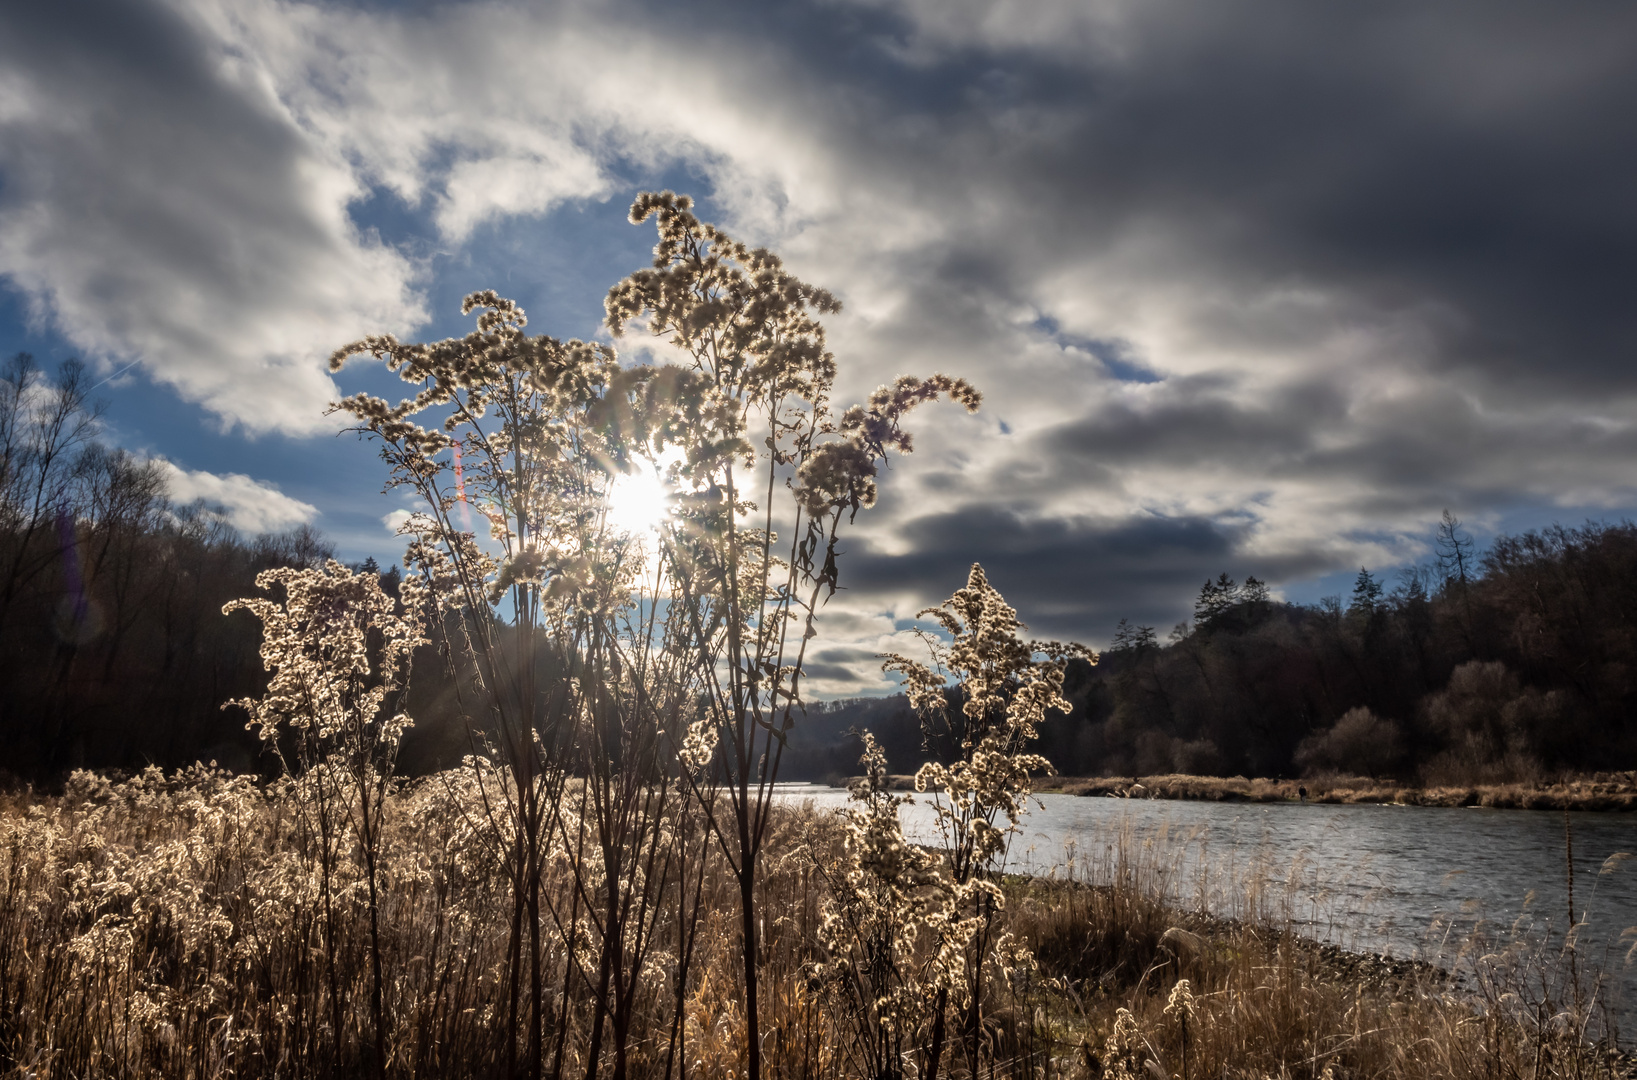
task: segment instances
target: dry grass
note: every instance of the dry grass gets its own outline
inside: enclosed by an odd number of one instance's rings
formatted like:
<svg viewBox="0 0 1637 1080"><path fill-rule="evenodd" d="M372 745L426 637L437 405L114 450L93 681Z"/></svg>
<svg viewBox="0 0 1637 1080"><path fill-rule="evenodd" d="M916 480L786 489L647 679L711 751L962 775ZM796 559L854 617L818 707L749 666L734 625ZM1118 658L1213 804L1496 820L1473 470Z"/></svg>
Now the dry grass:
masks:
<svg viewBox="0 0 1637 1080"><path fill-rule="evenodd" d="M361 1071L371 1055L364 912L357 868L346 871L334 917L336 969L325 969L325 923L310 854L286 789L197 769L169 779L152 772L116 786L81 775L60 800L13 795L0 804L0 1073L14 1077L349 1076ZM1529 988L1516 963L1494 962L1463 992L1424 967L1374 965L1302 942L1291 932L1284 897L1247 888L1234 895L1230 922L1201 914L1172 843L1124 833L1056 879L1009 879L1003 927L1030 943L1040 963L1036 975L990 989L984 1033L999 1075L1041 1077L1119 1076L1120 1056L1108 1054L1120 1009L1128 1010L1126 1065L1175 1077L1592 1077L1618 1074L1580 1039L1577 1013ZM508 895L456 777L442 776L403 789L392 801L382 874L392 1076L498 1076ZM843 1076L842 1031L809 978L824 895L817 863L838 858L839 833L831 817L793 808L779 813L767 850L761 954L764 1069L770 1078ZM714 862L705 865L694 964L676 1014L676 952L663 952L648 972L628 1076L740 1076L746 1063L733 878ZM551 1020L571 1029L560 1076L587 1075L583 1049L595 1004L571 977ZM1181 978L1193 989L1192 1015L1166 1007ZM681 926L673 912L660 929L673 938ZM673 1055L669 1032L678 1019L681 1039Z"/></svg>
<svg viewBox="0 0 1637 1080"><path fill-rule="evenodd" d="M1512 809L1637 811L1637 772L1595 774L1542 783L1444 786L1414 786L1362 777L1322 776L1298 780L1248 779L1239 775L1227 778L1173 774L1135 778L1098 777L1092 778L1045 777L1038 784L1038 791L1059 791L1073 795L1224 801L1271 802L1297 801L1304 786L1308 801L1324 803L1382 803L1430 806L1477 806Z"/></svg>
<svg viewBox="0 0 1637 1080"><path fill-rule="evenodd" d="M199 768L168 778L153 770L120 784L77 773L60 799L13 793L0 802L0 1075L11 1077L351 1076L374 1071L365 891L355 836L343 837L332 910L326 915L314 838L303 830L294 790ZM389 804L380 873L390 1076L499 1076L504 1060L509 891L469 778L452 772L402 788ZM744 1069L736 884L717 859L703 868L691 973L672 1052L681 909L674 896L658 931L665 942L641 976L637 1029L625 1066L630 1076L731 1075ZM784 814L774 826L766 872L764 1051L777 1063L768 1076L829 1076L831 1045L804 976L818 911L814 847L834 847L833 829ZM561 1076L588 1074L584 1051L597 1010L589 979L569 973L570 959L549 935L542 943L555 984L547 1023L569 1028ZM559 914L573 911L572 879L558 858L549 869L544 898Z"/></svg>
<svg viewBox="0 0 1637 1080"><path fill-rule="evenodd" d="M1585 1041L1589 1009L1571 1005L1552 953L1522 939L1471 940L1461 956L1462 978L1420 962L1356 954L1304 939L1293 931L1291 897L1255 885L1256 874L1228 887L1238 918L1220 919L1176 898L1191 884L1177 878L1179 847L1158 834L1140 839L1127 831L1068 878L1012 880L1008 923L1034 946L1044 976L1059 980L1062 993L1049 995L1048 1040L1065 1075L1096 1075L1115 1066L1108 1053L1120 1010L1130 1013L1140 1038L1134 1062L1154 1061L1160 1075L1179 1077L1637 1077L1637 1061ZM1194 1001L1185 1025L1177 1009L1166 1010L1179 980L1187 980ZM1077 1045L1080 1073L1068 1064Z"/></svg>

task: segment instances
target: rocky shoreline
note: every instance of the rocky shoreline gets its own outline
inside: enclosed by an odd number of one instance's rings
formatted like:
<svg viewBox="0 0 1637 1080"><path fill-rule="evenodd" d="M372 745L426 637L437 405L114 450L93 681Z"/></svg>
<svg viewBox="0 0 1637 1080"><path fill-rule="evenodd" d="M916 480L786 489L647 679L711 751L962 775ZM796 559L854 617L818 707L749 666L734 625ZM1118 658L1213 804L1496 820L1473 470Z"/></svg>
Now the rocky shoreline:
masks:
<svg viewBox="0 0 1637 1080"><path fill-rule="evenodd" d="M1592 774L1550 782L1479 785L1424 786L1360 777L1284 779L1203 776L1176 774L1136 777L1090 777L1042 776L1035 780L1035 792L1104 797L1264 803L1378 804L1383 805L1612 812L1637 812L1637 771ZM914 790L914 775L894 774L887 779L893 790ZM853 778L832 778L831 787L847 787Z"/></svg>

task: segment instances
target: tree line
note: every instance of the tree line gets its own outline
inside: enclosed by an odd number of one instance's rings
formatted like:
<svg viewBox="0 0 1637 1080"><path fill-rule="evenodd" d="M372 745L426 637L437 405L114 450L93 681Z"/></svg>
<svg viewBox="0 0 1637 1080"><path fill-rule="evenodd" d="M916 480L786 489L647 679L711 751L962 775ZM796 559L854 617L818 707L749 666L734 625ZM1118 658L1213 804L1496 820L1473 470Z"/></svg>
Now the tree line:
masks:
<svg viewBox="0 0 1637 1080"><path fill-rule="evenodd" d="M49 372L24 352L0 366L0 762L16 779L44 779L76 766L174 766L217 755L244 769L253 765L242 719L223 714L222 701L258 691L265 681L257 653L259 632L248 620L222 618L223 604L254 591L255 574L270 567L315 565L333 552L329 544L310 527L247 538L230 525L222 509L199 502L178 505L169 495L162 465L106 444L99 436L100 412L83 366L72 360Z"/></svg>
<svg viewBox="0 0 1637 1080"><path fill-rule="evenodd" d="M1435 539L1436 559L1406 571L1394 587L1362 568L1349 595L1301 605L1277 600L1253 575L1238 583L1225 572L1201 587L1190 619L1174 626L1162 640L1155 628L1121 620L1097 667L1071 661L1064 692L1075 711L1042 727L1040 748L1060 772L1073 775L1151 775L1176 772L1209 775L1296 776L1329 773L1397 778L1434 784L1531 782L1564 772L1637 768L1637 525L1592 523L1501 535L1482 553L1457 518L1446 512ZM856 749L845 733L854 725L873 729L899 772L948 750L925 742L906 700L840 702L816 719L798 769L811 779L844 773Z"/></svg>
<svg viewBox="0 0 1637 1080"><path fill-rule="evenodd" d="M202 500L179 503L168 488L163 464L107 444L101 437L101 407L93 398L84 365L72 359L49 371L25 352L0 364L0 782L56 783L71 769L173 769L209 760L236 771L270 775L280 770L279 747L264 744L224 702L261 693L267 684L258 625L246 616L225 617L224 605L260 594L256 579L264 570L321 568L335 553L333 543L309 525L248 536L232 525L224 509ZM417 775L457 763L474 748L473 733L462 720L449 667L428 654L405 701L422 723L406 734L400 758L402 771ZM383 571L372 557L350 567L377 575L384 594L396 599L403 574L396 565ZM546 648L536 661L545 670L557 662Z"/></svg>

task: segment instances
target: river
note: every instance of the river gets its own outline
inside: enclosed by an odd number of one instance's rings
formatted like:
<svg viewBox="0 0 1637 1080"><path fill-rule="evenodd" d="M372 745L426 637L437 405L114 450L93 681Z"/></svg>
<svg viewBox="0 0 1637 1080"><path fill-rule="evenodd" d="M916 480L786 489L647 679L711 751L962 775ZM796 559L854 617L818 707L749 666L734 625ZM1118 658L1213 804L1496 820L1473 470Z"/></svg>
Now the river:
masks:
<svg viewBox="0 0 1637 1080"><path fill-rule="evenodd" d="M1260 912L1289 918L1303 934L1360 951L1383 952L1453 967L1481 934L1487 954L1511 943L1529 942L1539 956L1558 957L1568 916L1567 842L1572 840L1578 971L1608 974L1600 991L1629 1030L1637 1018L1637 966L1626 958L1637 943L1637 859L1621 859L1619 853L1637 853L1637 813L1569 813L1562 812L1360 805L1223 803L1124 799L1045 794L1032 806L1012 844L1008 868L1017 872L1073 874L1094 882L1106 880L1121 849L1177 903L1231 917ZM816 785L779 785L782 798L831 809L846 803L846 792ZM937 843L932 809L923 803L904 808L905 833L916 843Z"/></svg>

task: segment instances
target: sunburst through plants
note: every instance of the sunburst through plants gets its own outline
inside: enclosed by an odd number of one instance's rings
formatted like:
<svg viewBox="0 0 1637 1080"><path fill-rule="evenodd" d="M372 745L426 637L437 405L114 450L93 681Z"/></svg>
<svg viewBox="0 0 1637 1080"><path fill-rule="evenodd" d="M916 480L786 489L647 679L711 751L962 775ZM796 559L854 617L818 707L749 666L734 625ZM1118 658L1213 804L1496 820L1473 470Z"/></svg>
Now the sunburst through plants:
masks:
<svg viewBox="0 0 1637 1080"><path fill-rule="evenodd" d="M676 487L671 475L673 467L681 458L680 452L668 451L655 459L637 457L632 460L632 472L616 475L608 487L606 518L607 525L613 532L634 537L650 552L657 547L661 529L672 515Z"/></svg>

